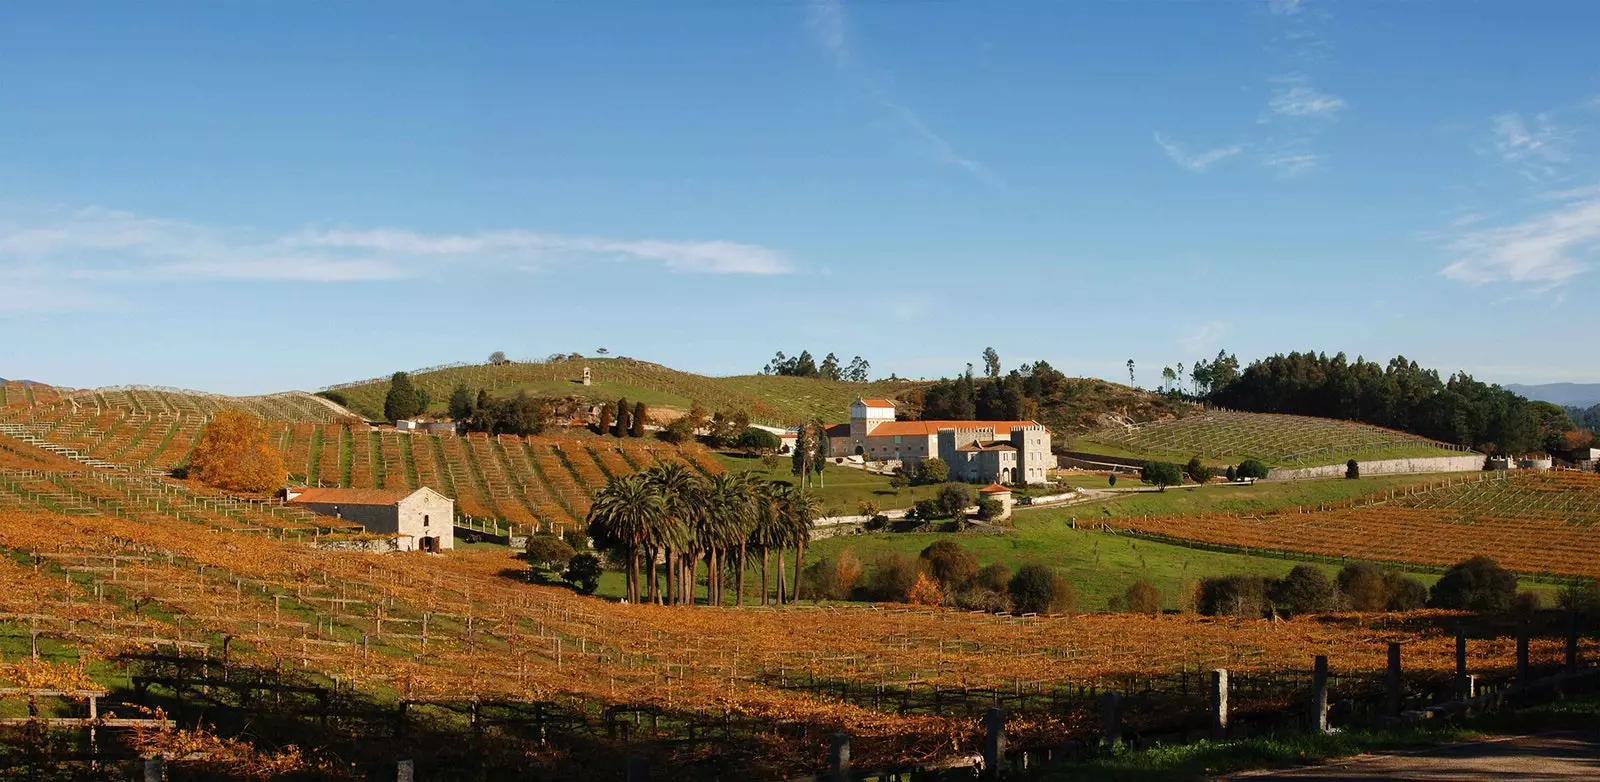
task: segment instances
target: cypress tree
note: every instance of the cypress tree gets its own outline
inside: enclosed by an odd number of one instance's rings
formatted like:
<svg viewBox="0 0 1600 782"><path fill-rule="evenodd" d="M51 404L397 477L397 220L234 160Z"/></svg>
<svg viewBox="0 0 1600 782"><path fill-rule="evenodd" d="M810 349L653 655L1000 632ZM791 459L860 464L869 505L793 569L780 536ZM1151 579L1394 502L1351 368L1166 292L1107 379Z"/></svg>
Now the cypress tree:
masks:
<svg viewBox="0 0 1600 782"><path fill-rule="evenodd" d="M608 402L602 405L599 415L598 426L598 433L605 434L611 430L614 418L613 409L613 404Z"/></svg>
<svg viewBox="0 0 1600 782"><path fill-rule="evenodd" d="M645 423L647 419L647 406L641 401L636 403L633 412L631 426L629 433L631 437L639 438L645 436Z"/></svg>
<svg viewBox="0 0 1600 782"><path fill-rule="evenodd" d="M384 410L385 418L391 421L395 421L412 417L422 412L422 399L413 385L407 372L396 372L391 378L391 385L385 397Z"/></svg>
<svg viewBox="0 0 1600 782"><path fill-rule="evenodd" d="M628 424L629 413L631 409L627 400L624 396L618 400L616 404L616 419L612 434L619 438L627 436L629 427Z"/></svg>

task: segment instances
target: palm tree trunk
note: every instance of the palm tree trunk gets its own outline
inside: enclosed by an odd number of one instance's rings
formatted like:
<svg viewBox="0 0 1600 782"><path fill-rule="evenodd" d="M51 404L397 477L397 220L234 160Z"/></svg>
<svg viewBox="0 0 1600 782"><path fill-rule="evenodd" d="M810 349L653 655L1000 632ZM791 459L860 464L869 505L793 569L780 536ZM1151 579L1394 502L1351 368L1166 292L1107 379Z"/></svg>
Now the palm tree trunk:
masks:
<svg viewBox="0 0 1600 782"><path fill-rule="evenodd" d="M792 592L792 600L797 602L800 598L800 594L802 562L804 555L805 545L804 541L797 542L795 559L794 574L794 584Z"/></svg>
<svg viewBox="0 0 1600 782"><path fill-rule="evenodd" d="M675 605L675 570L677 564L673 548L665 548L665 561L664 566L666 578L664 598L664 605Z"/></svg>
<svg viewBox="0 0 1600 782"><path fill-rule="evenodd" d="M627 600L631 603L638 604L639 554L637 548L631 548L629 555L629 569L627 575L627 586L626 590Z"/></svg>
<svg viewBox="0 0 1600 782"><path fill-rule="evenodd" d="M736 595L735 606L743 608L745 595L746 544L741 542L739 547L737 560L738 568L736 579Z"/></svg>
<svg viewBox="0 0 1600 782"><path fill-rule="evenodd" d="M777 555L777 586L776 603L780 606L784 604L785 592L785 582L786 580L784 568L785 564L784 555L785 547L779 547Z"/></svg>
<svg viewBox="0 0 1600 782"><path fill-rule="evenodd" d="M659 588L656 563L660 551L655 547L647 547L647 555L646 564L648 572L648 601L659 603Z"/></svg>
<svg viewBox="0 0 1600 782"><path fill-rule="evenodd" d="M708 569L707 585L708 605L720 607L721 599L718 589L720 585L720 581L717 564L718 558L718 550L713 547L707 551L706 561Z"/></svg>
<svg viewBox="0 0 1600 782"><path fill-rule="evenodd" d="M770 591L769 590L769 572L770 558L769 551L763 546L762 553L762 559L761 596L760 605L764 606L768 605Z"/></svg>

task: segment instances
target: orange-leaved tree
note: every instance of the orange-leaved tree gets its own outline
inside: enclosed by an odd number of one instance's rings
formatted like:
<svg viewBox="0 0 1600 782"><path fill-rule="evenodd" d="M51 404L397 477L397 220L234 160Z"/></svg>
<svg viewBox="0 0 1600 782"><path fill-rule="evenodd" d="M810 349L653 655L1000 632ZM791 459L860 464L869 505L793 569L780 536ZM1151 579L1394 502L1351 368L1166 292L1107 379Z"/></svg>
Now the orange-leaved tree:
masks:
<svg viewBox="0 0 1600 782"><path fill-rule="evenodd" d="M203 431L191 454L189 462L189 476L206 484L234 491L259 492L272 491L284 485L287 479L287 472L281 452L273 443L263 420L239 410L224 410L216 415Z"/></svg>

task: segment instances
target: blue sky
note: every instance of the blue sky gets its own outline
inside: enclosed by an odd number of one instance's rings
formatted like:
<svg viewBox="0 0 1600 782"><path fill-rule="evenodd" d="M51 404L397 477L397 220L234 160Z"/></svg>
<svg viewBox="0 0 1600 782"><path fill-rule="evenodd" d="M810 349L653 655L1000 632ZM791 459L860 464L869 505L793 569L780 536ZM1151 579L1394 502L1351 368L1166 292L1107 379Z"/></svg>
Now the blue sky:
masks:
<svg viewBox="0 0 1600 782"><path fill-rule="evenodd" d="M304 388L504 351L517 358L599 348L714 375L756 371L777 349L867 356L877 374L949 375L992 344L1008 366L1041 358L1070 373L1125 380L1128 357L1152 386L1161 367L1229 350L1245 359L1292 349L1408 357L1496 382L1598 380L1594 266L1600 241L1600 56L1592 46L1600 5L1587 2L1181 2L664 0L528 0L512 3L0 3L0 375L78 386L145 382L238 393Z"/></svg>

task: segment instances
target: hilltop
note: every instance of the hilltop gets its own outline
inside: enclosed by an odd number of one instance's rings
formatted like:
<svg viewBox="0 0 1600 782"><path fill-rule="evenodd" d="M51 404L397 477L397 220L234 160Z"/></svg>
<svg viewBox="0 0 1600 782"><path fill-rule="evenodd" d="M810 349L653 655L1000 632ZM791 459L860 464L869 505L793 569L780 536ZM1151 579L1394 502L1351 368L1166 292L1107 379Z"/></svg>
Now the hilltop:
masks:
<svg viewBox="0 0 1600 782"><path fill-rule="evenodd" d="M412 372L412 383L429 394L432 411L443 412L450 392L459 384L497 396L525 391L536 396L575 397L597 402L623 398L653 406L687 410L696 402L711 411L744 410L755 423L780 426L818 419L832 421L841 418L857 396L901 399L927 383L905 380L881 380L863 383L770 375L711 377L681 371L653 363L625 357L606 358L573 356L550 361L448 366ZM332 386L323 392L370 419L382 418L384 397L390 385L388 376ZM591 385L582 385L583 368L590 369Z"/></svg>
<svg viewBox="0 0 1600 782"><path fill-rule="evenodd" d="M696 402L710 411L746 411L754 423L783 426L814 420L843 421L853 400L858 397L894 399L906 417L921 417L927 391L949 381L889 379L855 382L763 374L721 377L703 376L632 358L568 357L546 361L444 366L411 372L413 384L429 393L431 412L443 412L450 392L459 384L497 396L525 391L533 395L603 402L624 398L652 406L686 410ZM1198 408L1193 405L1146 391L1092 378L1059 378L1046 393L1038 396L1029 416L1064 434L1098 427L1106 420L1141 422L1180 417ZM371 420L380 419L390 382L388 376L327 387L322 393ZM587 366L592 384L584 386L581 378Z"/></svg>

